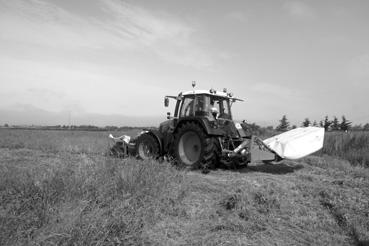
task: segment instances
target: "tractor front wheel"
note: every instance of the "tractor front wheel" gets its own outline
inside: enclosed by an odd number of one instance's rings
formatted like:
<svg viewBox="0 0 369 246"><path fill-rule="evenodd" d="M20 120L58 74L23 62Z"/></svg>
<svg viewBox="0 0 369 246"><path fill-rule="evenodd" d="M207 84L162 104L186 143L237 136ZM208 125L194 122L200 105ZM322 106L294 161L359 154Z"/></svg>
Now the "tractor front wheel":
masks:
<svg viewBox="0 0 369 246"><path fill-rule="evenodd" d="M160 156L159 144L156 138L152 135L148 133L144 133L137 138L136 143L136 153L138 157L139 158L143 160L152 159L156 159Z"/></svg>

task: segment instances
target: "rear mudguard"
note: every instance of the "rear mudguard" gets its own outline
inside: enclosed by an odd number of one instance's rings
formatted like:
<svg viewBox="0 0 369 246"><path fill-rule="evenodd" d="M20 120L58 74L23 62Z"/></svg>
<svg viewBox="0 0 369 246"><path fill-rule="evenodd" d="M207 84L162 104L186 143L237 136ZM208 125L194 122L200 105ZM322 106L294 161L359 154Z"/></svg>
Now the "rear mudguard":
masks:
<svg viewBox="0 0 369 246"><path fill-rule="evenodd" d="M223 129L217 128L212 127L210 121L205 117L186 117L186 118L177 122L174 132L183 124L187 122L195 122L201 126L207 135L214 136L223 136L225 133Z"/></svg>

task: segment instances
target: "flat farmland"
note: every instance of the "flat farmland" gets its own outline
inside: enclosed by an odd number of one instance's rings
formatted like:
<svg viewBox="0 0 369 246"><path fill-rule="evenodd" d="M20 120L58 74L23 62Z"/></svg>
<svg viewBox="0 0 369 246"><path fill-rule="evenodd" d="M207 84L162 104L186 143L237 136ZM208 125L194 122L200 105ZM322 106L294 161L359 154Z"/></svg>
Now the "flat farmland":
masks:
<svg viewBox="0 0 369 246"><path fill-rule="evenodd" d="M369 245L369 170L361 159L354 164L346 160L344 153L349 153L355 141L364 141L357 146L365 150L366 140L350 135L350 140L345 140L348 135L332 136L327 135L325 149L319 153L296 161L287 161L274 165L255 163L246 168L233 170L217 169L205 175L198 171L181 170L167 162L141 161L132 158L116 159L105 155L108 147L108 132L19 130L0 129L0 245ZM135 136L138 130L127 132L113 132L114 136L124 134ZM356 156L367 152L359 150ZM340 139L338 144L333 138Z"/></svg>

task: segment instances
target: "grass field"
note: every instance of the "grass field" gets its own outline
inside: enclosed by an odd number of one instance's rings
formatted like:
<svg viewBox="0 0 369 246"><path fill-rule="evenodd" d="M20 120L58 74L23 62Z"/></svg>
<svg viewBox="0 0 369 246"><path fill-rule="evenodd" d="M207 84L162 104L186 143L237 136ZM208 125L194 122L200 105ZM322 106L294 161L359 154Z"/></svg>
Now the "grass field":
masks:
<svg viewBox="0 0 369 246"><path fill-rule="evenodd" d="M328 132L325 136L325 140L324 147L322 153L330 155L339 157L347 160L353 165L360 165L364 166L369 167L369 132L351 132L347 133L343 132Z"/></svg>
<svg viewBox="0 0 369 246"><path fill-rule="evenodd" d="M107 147L107 132L83 132L0 130L0 245L212 245L369 245L369 169L361 165L351 165L348 161L327 155L341 156L337 149L354 145L337 144L337 148L326 149L317 156L311 156L298 161L285 161L277 165L254 164L247 168L235 170L215 170L204 176L199 170L189 172L177 169L168 163L164 162L113 159L103 155ZM331 143L336 136L327 136L326 143Z"/></svg>

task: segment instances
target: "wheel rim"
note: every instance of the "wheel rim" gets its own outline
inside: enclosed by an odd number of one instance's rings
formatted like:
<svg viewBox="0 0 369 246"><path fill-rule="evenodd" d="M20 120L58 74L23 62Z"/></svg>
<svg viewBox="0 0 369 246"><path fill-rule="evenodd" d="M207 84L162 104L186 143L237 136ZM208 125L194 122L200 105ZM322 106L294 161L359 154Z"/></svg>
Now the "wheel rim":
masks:
<svg viewBox="0 0 369 246"><path fill-rule="evenodd" d="M179 155L183 163L187 165L191 165L195 163L199 160L201 153L201 144L200 137L194 132L190 131L183 134L180 139L178 149Z"/></svg>
<svg viewBox="0 0 369 246"><path fill-rule="evenodd" d="M141 143L140 143L138 148L139 154L139 155L142 159L146 159L153 158L154 155L152 147L150 147L150 146L146 141Z"/></svg>

